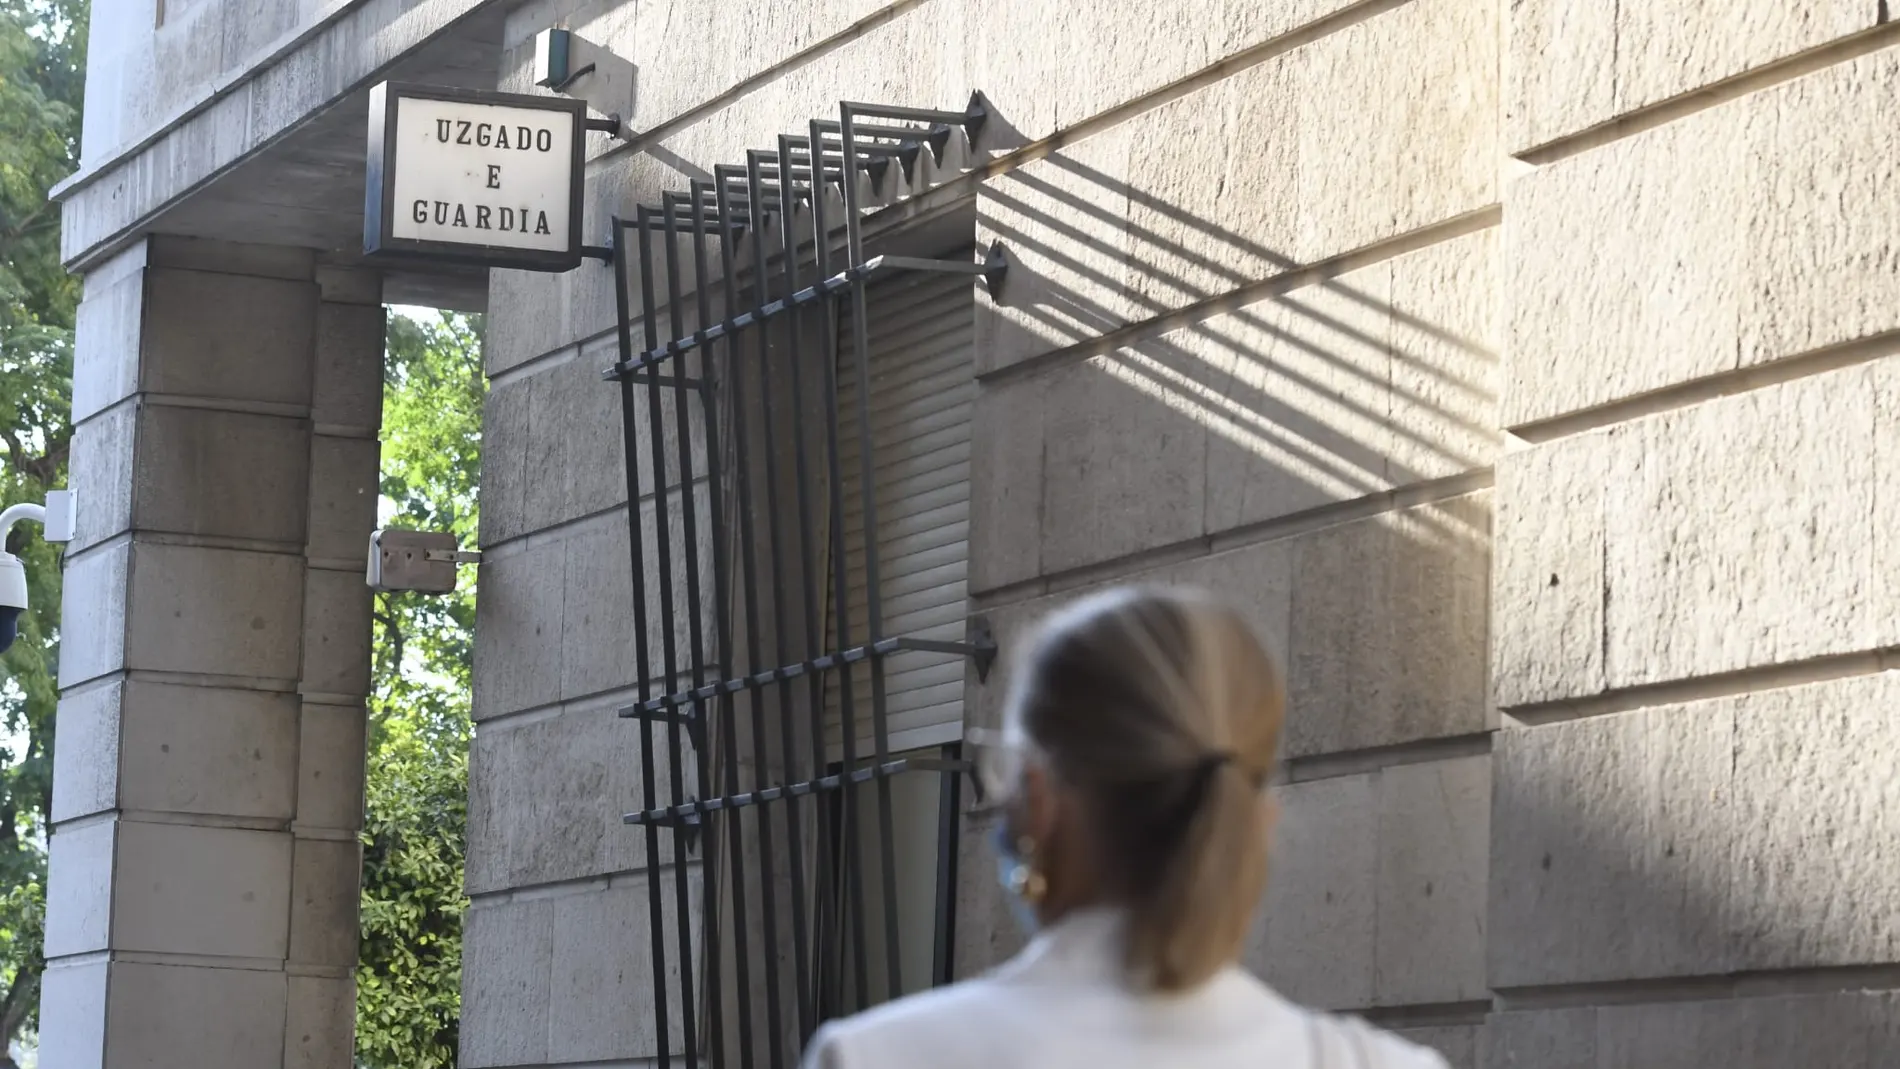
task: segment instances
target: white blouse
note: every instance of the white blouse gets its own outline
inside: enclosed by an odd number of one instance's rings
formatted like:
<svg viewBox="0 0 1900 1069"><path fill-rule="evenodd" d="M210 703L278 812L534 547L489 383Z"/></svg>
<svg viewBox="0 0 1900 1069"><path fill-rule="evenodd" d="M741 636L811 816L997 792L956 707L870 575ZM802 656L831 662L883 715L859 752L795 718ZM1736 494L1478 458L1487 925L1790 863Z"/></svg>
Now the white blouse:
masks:
<svg viewBox="0 0 1900 1069"><path fill-rule="evenodd" d="M821 1027L807 1051L805 1069L1028 1069L1114 1069L1162 1066L1189 1069L1447 1069L1440 1055L1360 1022L1322 1014L1292 1005L1242 968L1231 967L1192 992L1176 995L1141 994L1127 986L1121 962L1120 914L1095 909L1076 914L1037 936L1021 954L988 975L892 1002Z"/></svg>

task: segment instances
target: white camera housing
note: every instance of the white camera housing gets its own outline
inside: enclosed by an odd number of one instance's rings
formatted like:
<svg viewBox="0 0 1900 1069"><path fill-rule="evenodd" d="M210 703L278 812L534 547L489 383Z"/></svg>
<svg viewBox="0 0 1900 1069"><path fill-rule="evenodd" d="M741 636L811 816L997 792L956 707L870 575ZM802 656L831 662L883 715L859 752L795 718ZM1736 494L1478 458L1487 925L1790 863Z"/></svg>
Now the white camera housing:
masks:
<svg viewBox="0 0 1900 1069"><path fill-rule="evenodd" d="M0 511L0 653L11 647L17 636L19 618L28 606L28 587L24 564L19 558L5 551L4 546L13 526L23 520L41 523L45 529L44 537L48 542L63 543L73 539L76 517L76 499L73 491L53 491L48 493L45 504L20 503Z"/></svg>

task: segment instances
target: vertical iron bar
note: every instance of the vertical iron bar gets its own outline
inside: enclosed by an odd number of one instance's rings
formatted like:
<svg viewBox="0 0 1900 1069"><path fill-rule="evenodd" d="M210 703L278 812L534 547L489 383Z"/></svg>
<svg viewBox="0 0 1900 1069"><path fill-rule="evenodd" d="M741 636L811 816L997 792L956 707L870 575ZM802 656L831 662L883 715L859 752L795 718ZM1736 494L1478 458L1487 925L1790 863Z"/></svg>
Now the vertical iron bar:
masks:
<svg viewBox="0 0 1900 1069"><path fill-rule="evenodd" d="M805 427L805 390L799 334L807 321L802 307L792 309L787 329L792 404L794 468L797 515L796 552L804 613L805 658L818 657L822 638L819 593L814 583L813 543L810 478ZM818 673L808 673L808 700L810 707L814 777L822 775L825 764L822 687ZM782 241L786 248L786 294L796 293L800 287L797 231L792 211L785 212L782 219ZM792 174L793 139L782 135L778 141L782 190L793 191ZM816 1016L809 992L801 985L801 1042L816 1029ZM814 199L822 195L822 175L814 173L810 190ZM791 693L786 691L787 724L786 735L788 748L792 743L790 724ZM799 954L801 973L807 968L801 923ZM821 852L820 868L827 864Z"/></svg>
<svg viewBox="0 0 1900 1069"><path fill-rule="evenodd" d="M709 346L699 356L701 367L699 375L703 434L706 445L716 624L719 679L732 677L732 643L730 581L725 555L728 543L724 522L721 471L725 457L719 446L717 414L718 397L714 376L717 365ZM706 983L709 994L707 1051L712 1065L722 1065L724 1053L722 999L716 918L718 907L717 882L702 874L702 909L706 933ZM700 209L705 184L695 181L691 185L697 325L703 329L712 319L706 270L705 215ZM729 693L720 696L721 723L732 723L734 699ZM701 783L713 783L710 752L700 753ZM702 742L710 738L710 720L702 718ZM706 844L718 841L709 836L713 814L706 814ZM675 373L685 378L684 357Z"/></svg>
<svg viewBox="0 0 1900 1069"><path fill-rule="evenodd" d="M825 646L821 584L814 578L822 570L822 553L817 550L810 497L811 480L805 435L801 432L794 441L798 486L799 555L805 616L805 654L807 661L820 656ZM815 803L816 871L813 939L818 949L815 970L821 981L836 975L831 952L832 912L827 906L832 894L834 836L827 803ZM828 764L822 672L807 673L812 777L822 776ZM822 251L826 236L823 205L827 185L822 173L815 170L811 183L815 273L820 280L826 277L827 258ZM800 1044L816 1030L820 1006L833 1004L826 984L813 995L809 1021L803 1027ZM795 405L802 414L805 394L800 359L795 349L791 365ZM829 313L830 301L825 301L819 329L835 334L835 323ZM794 333L803 322L803 314L794 312ZM830 353L829 345L820 345L820 357ZM782 150L791 139L781 138Z"/></svg>
<svg viewBox="0 0 1900 1069"><path fill-rule="evenodd" d="M800 1045L811 1028L805 915L803 845L796 798L786 798L785 809L791 867L794 957L796 973L796 1015ZM785 283L783 292L788 302L798 289L797 248L794 214L797 203L796 182L790 172L786 138L780 137L780 225ZM792 388L789 425L795 451L803 456L803 395L796 370L800 357L798 332L804 319L796 304L785 318L785 361L792 367ZM780 681L779 694L781 741L789 780L796 780L795 684L789 679ZM786 638L786 616L782 599L774 602L777 663L786 664L791 659ZM811 596L810 573L801 532L796 566L809 619ZM772 498L773 523L771 533L774 568L784 575L776 491ZM778 402L767 361L762 387L767 401L765 425L770 436L774 423L772 412ZM795 470L795 497L801 518L809 514L803 467ZM778 485L777 447L767 454L769 482L775 489ZM812 776L822 775L821 767Z"/></svg>
<svg viewBox="0 0 1900 1069"><path fill-rule="evenodd" d="M832 533L834 609L839 652L850 648L848 558L846 550L839 442L839 422L836 371L837 334L834 307L829 300L823 364ZM852 945L859 1008L868 1004L868 971L861 892L862 884L861 849L856 830L856 781L847 775L840 791L844 819L841 833L847 897L851 899ZM839 670L843 765L848 774L856 764L854 692L851 666L843 665ZM847 162L842 175L847 223L855 205L853 168ZM820 277L830 277L828 242L819 241ZM822 144L822 131L815 120L811 132L814 145ZM868 450L868 443L861 443L861 451Z"/></svg>
<svg viewBox="0 0 1900 1069"><path fill-rule="evenodd" d="M940 986L952 982L956 933L955 899L958 876L958 858L960 842L961 774L952 770L940 773L936 902L933 962L933 983ZM962 755L961 743L950 743L942 747L941 755L948 762L958 762Z"/></svg>
<svg viewBox="0 0 1900 1069"><path fill-rule="evenodd" d="M704 622L701 601L691 434L683 357L672 375L675 408L674 423L679 449L680 495L686 578L686 594L692 681L695 689L705 682ZM675 895L678 912L682 991L694 991L690 914L691 890L684 859L684 832L676 835ZM674 224L672 199L664 201L668 316L672 334L681 334L682 304L679 288L678 238ZM648 386L653 421L650 430L657 458L661 455L664 432L658 396L662 387L656 382ZM671 719L669 741L674 753L675 797L683 796L683 759L678 718ZM691 997L683 999L682 1021L691 1038L686 1045L688 1060L692 1061L697 1043L696 1008ZM694 700L686 710L704 726L711 703ZM656 462L656 517L664 515L657 504L667 493ZM673 615L666 612L663 623L672 635ZM670 528L656 527L663 539L670 540ZM700 792L705 793L708 785L701 783Z"/></svg>
<svg viewBox="0 0 1900 1069"><path fill-rule="evenodd" d="M646 604L644 544L639 521L639 451L632 378L624 373L620 379L630 518L630 558L635 614L642 625L634 628L636 674L643 697L651 661L644 623ZM665 978L665 929L659 871L660 841L658 825L649 823L646 829L647 892L654 991L658 1065L671 1066L669 1014ZM621 252L614 258L619 353L623 367L631 357L629 281L627 275L627 229L623 219L614 218L614 247ZM640 720L643 801L650 811L657 803L652 721ZM647 348L652 349L655 331L650 304L644 311ZM649 260L645 227L639 229L642 262ZM680 864L679 834L674 834L675 864Z"/></svg>
<svg viewBox="0 0 1900 1069"><path fill-rule="evenodd" d="M873 461L871 447L873 431L870 413L870 381L865 280L854 276L851 293L857 389L856 413L861 435L859 452L867 597L866 642L873 645L883 637ZM902 991L901 962L897 908L891 785L888 777L877 778L878 814L887 945L886 950L890 997L896 998ZM841 106L841 134L847 186L845 195L847 246L853 267L862 261L862 233L855 202L855 182L849 182L857 167L857 149L853 133L854 116L850 104ZM888 722L885 680L882 659L873 659L870 665L874 743L877 763L882 766L888 759Z"/></svg>
<svg viewBox="0 0 1900 1069"><path fill-rule="evenodd" d="M757 586L754 559L754 526L741 342L737 331L725 339L731 382L736 497L738 502L741 582L748 671L759 671L756 633L758 629ZM731 857L735 872L735 972L739 997L737 1007L741 1064L748 1069L753 1065L751 994L748 938L745 924L740 810L732 810ZM722 231L721 254L727 312L738 306L732 248L736 237L723 184L717 188L718 214ZM728 790L736 789L739 780L737 739L738 712L736 703L727 703L728 717L722 747ZM753 691L749 698L756 704L758 695Z"/></svg>
<svg viewBox="0 0 1900 1069"><path fill-rule="evenodd" d="M774 430L769 323L761 323L756 330L765 469L766 513L771 572L771 600L776 643L782 652L785 584L780 532L776 455L779 444ZM782 1007L777 964L776 897L769 893L762 895L764 933L769 947L766 997L769 1026L767 1048L771 1069L782 1069L784 1056L781 1026ZM754 249L753 282L754 307L762 307L771 300L765 249L761 182L756 154L748 154L749 221ZM765 788L767 759L764 693L755 688L751 704L756 790ZM774 882L771 821L763 809L757 819L762 850L761 885L771 891ZM789 682L781 681L780 694L789 689ZM782 655L775 663L783 665Z"/></svg>

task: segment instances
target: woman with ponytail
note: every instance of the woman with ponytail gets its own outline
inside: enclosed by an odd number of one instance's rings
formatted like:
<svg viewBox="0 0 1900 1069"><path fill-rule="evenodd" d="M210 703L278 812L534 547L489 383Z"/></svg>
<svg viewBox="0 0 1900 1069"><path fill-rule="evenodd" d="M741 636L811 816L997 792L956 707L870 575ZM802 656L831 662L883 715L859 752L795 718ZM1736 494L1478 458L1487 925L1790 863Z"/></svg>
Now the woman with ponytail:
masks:
<svg viewBox="0 0 1900 1069"><path fill-rule="evenodd" d="M997 834L1000 879L1034 938L1021 954L988 976L897 1001L822 1028L806 1055L809 1069L1071 1069L1153 1066L1204 1069L1445 1069L1437 1055L1367 1026L1294 1007L1236 964L1265 884L1272 805L1264 784L1275 761L1286 699L1279 675L1258 639L1235 611L1201 595L1121 588L1086 600L1049 620L1030 644L1010 695L991 777L1004 810Z"/></svg>

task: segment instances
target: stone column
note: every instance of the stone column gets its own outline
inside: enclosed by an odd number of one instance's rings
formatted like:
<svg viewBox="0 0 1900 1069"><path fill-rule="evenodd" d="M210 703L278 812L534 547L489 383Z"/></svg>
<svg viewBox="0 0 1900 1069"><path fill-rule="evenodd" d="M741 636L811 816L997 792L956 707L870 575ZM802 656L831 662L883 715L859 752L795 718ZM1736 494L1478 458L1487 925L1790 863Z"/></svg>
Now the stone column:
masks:
<svg viewBox="0 0 1900 1069"><path fill-rule="evenodd" d="M363 551L375 513L382 315L375 277L322 270L304 250L150 238L87 275L75 353L72 485L80 494L78 534L67 555L42 1018L43 1064L63 1067L346 1067L350 1062L359 876L365 698L369 679L369 594L362 581Z"/></svg>

